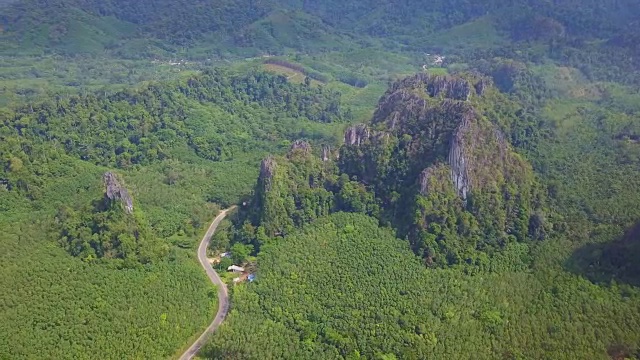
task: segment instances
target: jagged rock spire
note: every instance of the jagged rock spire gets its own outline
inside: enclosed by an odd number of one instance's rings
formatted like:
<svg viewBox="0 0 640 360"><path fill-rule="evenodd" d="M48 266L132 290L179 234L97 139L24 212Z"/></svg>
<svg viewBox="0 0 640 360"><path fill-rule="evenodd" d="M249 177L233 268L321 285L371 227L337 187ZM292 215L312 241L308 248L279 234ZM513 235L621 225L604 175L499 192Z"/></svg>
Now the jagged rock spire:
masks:
<svg viewBox="0 0 640 360"><path fill-rule="evenodd" d="M277 164L273 156L269 156L261 161L261 165L259 178L263 185L265 191L269 191L271 187L273 177L277 168Z"/></svg>
<svg viewBox="0 0 640 360"><path fill-rule="evenodd" d="M133 202L131 197L128 192L128 191L118 179L117 175L112 172L106 172L103 176L103 180L105 187L105 197L111 201L120 201L124 207L125 211L129 214L133 214Z"/></svg>
<svg viewBox="0 0 640 360"><path fill-rule="evenodd" d="M344 137L344 141L345 145L354 145L359 146L363 142L369 138L371 133L367 125L363 124L358 124L348 128L345 133Z"/></svg>
<svg viewBox="0 0 640 360"><path fill-rule="evenodd" d="M306 141L302 140L298 139L300 140L295 140L291 146L289 152L290 154L297 151L303 152L305 155L310 154L312 149L310 144Z"/></svg>
<svg viewBox="0 0 640 360"><path fill-rule="evenodd" d="M329 161L330 159L331 150L330 146L325 144L325 145L322 146L322 153L321 157L323 162Z"/></svg>

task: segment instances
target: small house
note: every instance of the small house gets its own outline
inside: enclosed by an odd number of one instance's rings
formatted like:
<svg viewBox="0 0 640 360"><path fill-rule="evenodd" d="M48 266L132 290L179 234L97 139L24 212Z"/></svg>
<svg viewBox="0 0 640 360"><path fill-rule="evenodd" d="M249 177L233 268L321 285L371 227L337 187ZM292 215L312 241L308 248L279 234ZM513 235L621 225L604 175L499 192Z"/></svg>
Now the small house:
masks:
<svg viewBox="0 0 640 360"><path fill-rule="evenodd" d="M244 272L244 268L239 266L234 265L230 265L227 270L239 273Z"/></svg>

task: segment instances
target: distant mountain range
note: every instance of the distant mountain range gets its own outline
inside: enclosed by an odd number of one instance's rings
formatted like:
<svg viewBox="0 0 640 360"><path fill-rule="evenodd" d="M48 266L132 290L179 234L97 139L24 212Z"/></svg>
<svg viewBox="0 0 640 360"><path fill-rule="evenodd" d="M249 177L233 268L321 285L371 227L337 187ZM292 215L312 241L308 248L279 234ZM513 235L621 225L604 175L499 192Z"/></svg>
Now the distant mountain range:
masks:
<svg viewBox="0 0 640 360"><path fill-rule="evenodd" d="M280 53L290 50L312 52L357 46L369 38L401 44L415 50L434 45L434 41L467 25L470 33L484 32L517 41L584 40L607 40L633 28L631 24L640 10L640 2L636 0L577 1L573 0L546 2L527 0L474 2L463 0L421 2L404 0L394 2L367 0L357 2L290 0L283 1L265 0L171 0L142 0L133 2L121 0L0 0L0 5L9 5L0 16L2 28L0 54L56 52L65 54L100 53L107 52L126 57L149 57L186 48L199 49L206 53L237 51L238 46L246 51ZM444 38L440 46L452 46L453 39ZM485 25L482 29L476 28L479 20Z"/></svg>

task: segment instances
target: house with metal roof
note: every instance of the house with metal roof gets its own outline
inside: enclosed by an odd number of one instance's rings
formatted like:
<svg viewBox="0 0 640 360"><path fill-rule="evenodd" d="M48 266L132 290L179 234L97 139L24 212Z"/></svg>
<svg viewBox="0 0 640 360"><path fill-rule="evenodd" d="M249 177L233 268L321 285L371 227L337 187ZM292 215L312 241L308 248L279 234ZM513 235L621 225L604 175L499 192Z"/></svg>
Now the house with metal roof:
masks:
<svg viewBox="0 0 640 360"><path fill-rule="evenodd" d="M227 268L228 271L239 272L241 272L240 273L245 271L246 270L242 267L234 265L232 265Z"/></svg>

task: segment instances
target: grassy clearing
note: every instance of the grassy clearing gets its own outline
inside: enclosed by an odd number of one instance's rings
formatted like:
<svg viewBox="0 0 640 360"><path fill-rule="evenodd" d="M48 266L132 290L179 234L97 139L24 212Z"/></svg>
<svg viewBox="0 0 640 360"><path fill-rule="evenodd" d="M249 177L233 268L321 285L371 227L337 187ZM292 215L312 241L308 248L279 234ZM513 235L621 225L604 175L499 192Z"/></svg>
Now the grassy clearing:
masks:
<svg viewBox="0 0 640 360"><path fill-rule="evenodd" d="M329 52L312 56L300 56L299 62L302 64L320 72L336 75L343 73L350 73L375 81L386 81L400 74L412 74L419 71L421 65L418 59L408 55L402 55L377 48L358 49L342 52Z"/></svg>
<svg viewBox="0 0 640 360"><path fill-rule="evenodd" d="M494 20L489 16L484 16L473 21L438 32L437 32L430 37L425 41L431 46L454 49L487 48L495 48L507 44L508 42L503 35L499 33L494 24Z"/></svg>
<svg viewBox="0 0 640 360"><path fill-rule="evenodd" d="M562 99L558 99L549 102L543 109L543 116L552 121L555 128L560 134L565 135L573 130L573 128L580 125L583 117L578 113L579 109L584 107L589 108L593 108L594 104L590 102Z"/></svg>
<svg viewBox="0 0 640 360"><path fill-rule="evenodd" d="M83 91L111 92L121 90L128 87L137 86L150 82L180 79L193 75L206 65L202 63L193 62L173 67L166 62L156 62L149 60L128 60L83 58L79 57L72 59L55 56L28 57L12 57L0 58L0 104L5 105L35 101L50 94L73 94Z"/></svg>
<svg viewBox="0 0 640 360"><path fill-rule="evenodd" d="M576 68L551 65L544 65L531 68L536 75L541 76L548 88L555 93L559 97L583 100L599 100L602 96L599 84L590 82L582 72Z"/></svg>
<svg viewBox="0 0 640 360"><path fill-rule="evenodd" d="M287 77L288 81L295 83L303 83L307 76L302 72L279 65L273 64L263 64L263 68L268 71L283 75ZM311 79L311 84L317 86L323 84L325 84L315 79Z"/></svg>
<svg viewBox="0 0 640 360"><path fill-rule="evenodd" d="M352 110L354 115L354 121L359 122L368 122L373 114L375 109L375 105L387 88L386 85L380 82L374 82L369 84L363 88L357 88L338 82L333 81L327 86L329 86L341 92L343 103L348 104Z"/></svg>

